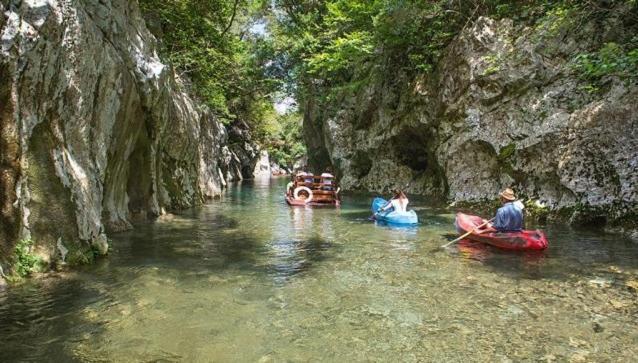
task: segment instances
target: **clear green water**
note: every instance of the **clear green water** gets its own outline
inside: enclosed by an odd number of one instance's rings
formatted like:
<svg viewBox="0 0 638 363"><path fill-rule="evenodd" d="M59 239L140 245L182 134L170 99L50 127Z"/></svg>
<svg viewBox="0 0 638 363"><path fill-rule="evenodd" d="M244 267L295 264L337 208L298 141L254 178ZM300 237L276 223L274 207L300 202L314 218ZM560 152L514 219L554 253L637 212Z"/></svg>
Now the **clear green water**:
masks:
<svg viewBox="0 0 638 363"><path fill-rule="evenodd" d="M454 232L452 211L428 207L426 201L411 201L423 223L417 229L392 229L367 222L370 195L346 196L342 210L289 208L283 201L284 180L246 182L229 190L222 201L114 236L111 257L81 271L30 282L0 293L0 362L37 361L191 362L422 361L635 361L638 356L638 307L634 285L638 276L638 246L613 234L577 231L561 226L546 226L551 248L543 253L509 253L478 245L463 244L446 252L437 248Z"/></svg>

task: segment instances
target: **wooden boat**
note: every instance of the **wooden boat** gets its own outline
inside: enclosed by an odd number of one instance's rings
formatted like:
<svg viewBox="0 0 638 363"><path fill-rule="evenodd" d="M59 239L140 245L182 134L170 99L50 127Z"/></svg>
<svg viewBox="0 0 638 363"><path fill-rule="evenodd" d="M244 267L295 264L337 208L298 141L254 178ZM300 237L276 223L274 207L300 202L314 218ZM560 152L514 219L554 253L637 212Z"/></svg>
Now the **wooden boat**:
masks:
<svg viewBox="0 0 638 363"><path fill-rule="evenodd" d="M319 206L336 207L340 206L339 194L339 189L335 182L334 177L323 174L323 176L317 176L303 173L295 175L286 188L285 197L287 203L292 206L311 206L315 207Z"/></svg>
<svg viewBox="0 0 638 363"><path fill-rule="evenodd" d="M492 232L480 234L476 233L470 234L467 239L491 245L500 248L510 250L542 250L548 248L548 242L546 236L542 231L538 230L533 231L529 230L524 230L519 232ZM487 221L477 216L474 216L461 213L457 213L455 225L459 234L464 234L485 223Z"/></svg>

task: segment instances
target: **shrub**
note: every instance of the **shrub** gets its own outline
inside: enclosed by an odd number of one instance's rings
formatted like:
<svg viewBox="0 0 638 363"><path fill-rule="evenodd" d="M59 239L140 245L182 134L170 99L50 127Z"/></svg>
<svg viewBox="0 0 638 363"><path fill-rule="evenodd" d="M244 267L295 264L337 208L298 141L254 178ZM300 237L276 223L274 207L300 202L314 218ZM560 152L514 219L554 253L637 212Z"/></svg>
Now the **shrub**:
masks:
<svg viewBox="0 0 638 363"><path fill-rule="evenodd" d="M589 53L582 53L576 56L572 63L572 67L580 78L586 82L585 89L592 91L598 91L605 78L612 76L616 76L629 82L638 79L638 48L629 49L627 50L622 46L614 42L610 42L605 44L597 51Z"/></svg>
<svg viewBox="0 0 638 363"><path fill-rule="evenodd" d="M34 243L30 239L26 239L18 242L15 247L15 257L14 272L20 277L25 277L30 275L38 270L42 263L41 259L37 256L33 255L31 250Z"/></svg>

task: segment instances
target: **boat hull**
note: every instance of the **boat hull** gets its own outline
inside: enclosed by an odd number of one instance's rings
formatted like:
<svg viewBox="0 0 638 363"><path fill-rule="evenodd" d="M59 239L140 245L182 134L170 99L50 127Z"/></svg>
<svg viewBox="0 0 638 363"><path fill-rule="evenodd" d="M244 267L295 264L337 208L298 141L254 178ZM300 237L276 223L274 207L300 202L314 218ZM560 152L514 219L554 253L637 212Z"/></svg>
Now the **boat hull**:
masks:
<svg viewBox="0 0 638 363"><path fill-rule="evenodd" d="M306 203L306 200L295 199L294 196L287 194L285 197L286 203L291 206L308 207L340 207L340 201L336 199L330 202L319 202L313 201Z"/></svg>
<svg viewBox="0 0 638 363"><path fill-rule="evenodd" d="M524 230L519 232L495 232L479 234L477 233L472 233L466 238L475 241L491 245L502 249L511 250L545 250L548 246L548 242L544 233L539 230ZM456 229L459 234L464 234L473 230L487 221L477 216L468 215L459 212L456 217Z"/></svg>
<svg viewBox="0 0 638 363"><path fill-rule="evenodd" d="M392 211L388 211L375 214L375 220L383 223L395 225L414 225L418 224L418 217L416 213L412 210L403 213ZM388 202L382 198L375 198L372 203L372 207L371 208L373 214L382 207L386 205Z"/></svg>

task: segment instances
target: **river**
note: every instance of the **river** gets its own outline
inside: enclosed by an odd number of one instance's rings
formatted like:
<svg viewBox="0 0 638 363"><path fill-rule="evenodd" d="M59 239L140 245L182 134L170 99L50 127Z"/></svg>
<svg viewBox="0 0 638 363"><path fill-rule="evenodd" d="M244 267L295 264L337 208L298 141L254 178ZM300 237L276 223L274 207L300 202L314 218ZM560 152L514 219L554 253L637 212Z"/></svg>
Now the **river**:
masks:
<svg viewBox="0 0 638 363"><path fill-rule="evenodd" d="M453 212L418 199L410 201L422 223L418 228L389 228L368 222L370 194L345 195L341 210L290 208L283 201L285 178L242 182L227 190L220 201L151 223L138 226L135 230L113 235L110 256L80 270L29 281L0 293L0 362L26 361L93 362L208 362L245 361L249 362L366 361L438 362L509 361L634 361L638 355L638 245L617 235L556 225L544 226L551 246L543 253L514 253L466 243L445 251L437 248L453 235Z"/></svg>

